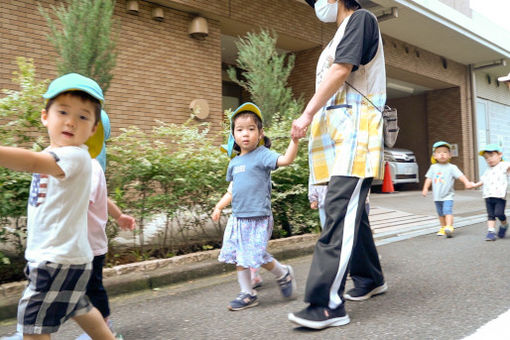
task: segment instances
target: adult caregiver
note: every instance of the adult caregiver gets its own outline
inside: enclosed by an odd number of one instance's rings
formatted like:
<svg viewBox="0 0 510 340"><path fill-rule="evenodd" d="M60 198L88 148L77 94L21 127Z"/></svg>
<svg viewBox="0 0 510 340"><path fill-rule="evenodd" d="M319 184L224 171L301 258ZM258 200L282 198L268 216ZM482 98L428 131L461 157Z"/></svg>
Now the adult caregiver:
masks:
<svg viewBox="0 0 510 340"><path fill-rule="evenodd" d="M317 329L344 325L350 322L344 306L344 300L364 300L387 290L365 207L365 200L373 179L382 177L383 142L383 121L381 112L386 100L385 68L382 41L376 17L354 0L305 0L314 8L318 19L324 22L336 22L338 27L334 37L322 52L318 62L316 77L316 92L299 118L293 122L291 135L298 138L304 137L308 127L311 123L309 147L310 179L315 185L328 185L328 190L325 203L326 223L315 248L305 292L305 300L310 306L297 313L289 313L289 320L302 326ZM343 295L348 270L354 282L354 288Z"/></svg>

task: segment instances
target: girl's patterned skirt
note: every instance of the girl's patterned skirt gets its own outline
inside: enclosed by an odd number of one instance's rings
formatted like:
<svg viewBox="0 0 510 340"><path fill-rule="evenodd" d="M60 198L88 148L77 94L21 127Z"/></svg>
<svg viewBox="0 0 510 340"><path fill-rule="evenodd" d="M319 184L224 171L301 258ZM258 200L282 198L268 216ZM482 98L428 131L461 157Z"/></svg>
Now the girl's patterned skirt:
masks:
<svg viewBox="0 0 510 340"><path fill-rule="evenodd" d="M268 241L271 237L273 226L273 217L269 216L242 218L237 218L230 215L224 234L222 247L218 258L220 262L230 263L247 268L258 268L263 264L271 262L274 258L266 250Z"/></svg>

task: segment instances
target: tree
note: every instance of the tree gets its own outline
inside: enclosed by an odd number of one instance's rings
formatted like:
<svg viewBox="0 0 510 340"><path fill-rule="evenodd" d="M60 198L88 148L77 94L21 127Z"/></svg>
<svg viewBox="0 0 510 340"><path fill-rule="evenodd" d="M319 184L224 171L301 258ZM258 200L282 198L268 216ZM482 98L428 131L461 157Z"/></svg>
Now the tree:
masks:
<svg viewBox="0 0 510 340"><path fill-rule="evenodd" d="M108 89L113 76L111 72L115 66L117 54L115 50L116 44L116 38L112 31L115 23L113 19L114 1L110 0L71 0L67 8L63 5L58 7L50 6L59 21L54 20L48 11L39 6L39 10L46 19L51 32L47 37L54 46L61 59L57 61L58 73L61 75L72 72L76 72L93 79L100 85L104 93Z"/></svg>
<svg viewBox="0 0 510 340"><path fill-rule="evenodd" d="M304 104L302 99L294 100L291 88L287 87L287 80L294 66L295 56L277 53L276 45L277 37L275 33L271 34L263 29L259 34L253 33L248 33L245 38L241 38L236 44L238 50L237 67L241 69L242 79L239 78L235 68L231 67L227 70L229 77L236 83L249 92L253 100L260 108L262 112L264 120L264 126L270 126L274 114L279 111L283 117L293 108L295 113L300 111Z"/></svg>

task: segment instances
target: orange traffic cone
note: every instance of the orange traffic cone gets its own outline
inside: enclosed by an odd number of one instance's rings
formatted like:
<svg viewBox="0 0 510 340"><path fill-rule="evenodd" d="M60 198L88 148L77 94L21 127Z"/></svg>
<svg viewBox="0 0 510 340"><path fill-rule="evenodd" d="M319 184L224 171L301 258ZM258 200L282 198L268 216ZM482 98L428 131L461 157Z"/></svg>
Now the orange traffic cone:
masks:
<svg viewBox="0 0 510 340"><path fill-rule="evenodd" d="M391 172L390 167L388 162L386 162L385 165L384 177L381 191L384 193L392 193L394 192L394 188L393 183L391 177Z"/></svg>

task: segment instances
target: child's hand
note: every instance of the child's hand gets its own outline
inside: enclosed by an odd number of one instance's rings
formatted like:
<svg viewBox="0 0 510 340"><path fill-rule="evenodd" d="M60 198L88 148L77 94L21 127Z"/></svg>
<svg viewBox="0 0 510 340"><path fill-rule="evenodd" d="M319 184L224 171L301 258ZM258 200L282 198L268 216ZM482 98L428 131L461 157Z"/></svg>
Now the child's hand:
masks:
<svg viewBox="0 0 510 340"><path fill-rule="evenodd" d="M310 208L316 210L314 209L318 209L318 202L316 201L312 201L314 202L310 202Z"/></svg>
<svg viewBox="0 0 510 340"><path fill-rule="evenodd" d="M136 226L135 220L132 216L124 214L121 214L117 220L116 221L119 226L122 230L134 230Z"/></svg>
<svg viewBox="0 0 510 340"><path fill-rule="evenodd" d="M211 217L214 222L215 220L215 222L219 221L221 214L221 210L219 208L215 207Z"/></svg>
<svg viewBox="0 0 510 340"><path fill-rule="evenodd" d="M466 182L465 188L467 189L471 189L475 187L475 183L471 181L467 183Z"/></svg>
<svg viewBox="0 0 510 340"><path fill-rule="evenodd" d="M425 189L422 191L422 194L425 198L427 196L428 192L429 191Z"/></svg>

